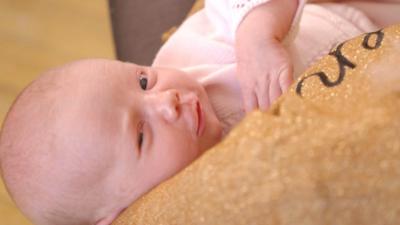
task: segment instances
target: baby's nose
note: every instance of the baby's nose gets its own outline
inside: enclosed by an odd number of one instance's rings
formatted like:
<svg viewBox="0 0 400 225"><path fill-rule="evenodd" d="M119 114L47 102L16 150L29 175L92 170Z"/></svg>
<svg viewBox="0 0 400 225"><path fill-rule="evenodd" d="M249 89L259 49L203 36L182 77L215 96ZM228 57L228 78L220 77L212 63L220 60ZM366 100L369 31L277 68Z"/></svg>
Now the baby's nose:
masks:
<svg viewBox="0 0 400 225"><path fill-rule="evenodd" d="M157 112L158 115L162 116L165 120L169 122L173 122L179 117L180 109L180 95L178 91L174 89L170 89L172 90L168 90L160 92L154 96L158 99L155 99L155 108Z"/></svg>

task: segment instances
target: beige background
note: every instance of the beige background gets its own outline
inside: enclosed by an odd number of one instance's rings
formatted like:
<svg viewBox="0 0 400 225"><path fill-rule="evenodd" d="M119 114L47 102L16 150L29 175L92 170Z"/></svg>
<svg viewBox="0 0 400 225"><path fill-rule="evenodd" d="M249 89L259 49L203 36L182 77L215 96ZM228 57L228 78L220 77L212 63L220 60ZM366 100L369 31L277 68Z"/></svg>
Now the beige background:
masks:
<svg viewBox="0 0 400 225"><path fill-rule="evenodd" d="M70 0L0 0L0 125L13 100L22 89L41 72L47 69L72 60L91 57L106 58L114 58L111 30L108 11L108 4L106 0L96 1ZM15 208L8 196L0 180L0 224L13 225L23 225L30 224Z"/></svg>

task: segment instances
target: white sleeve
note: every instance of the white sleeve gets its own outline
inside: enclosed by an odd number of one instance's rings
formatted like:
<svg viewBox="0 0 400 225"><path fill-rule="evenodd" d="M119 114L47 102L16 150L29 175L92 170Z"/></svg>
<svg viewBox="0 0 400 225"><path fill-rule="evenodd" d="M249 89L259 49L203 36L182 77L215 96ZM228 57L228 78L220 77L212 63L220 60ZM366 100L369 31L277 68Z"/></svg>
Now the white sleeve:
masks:
<svg viewBox="0 0 400 225"><path fill-rule="evenodd" d="M214 25L219 34L231 41L234 41L234 37L237 29L239 25L243 19L251 10L260 5L268 2L271 0L205 0L205 10L207 15L209 19ZM292 24L292 28L296 26L300 18L303 7L307 0L298 0L299 4Z"/></svg>
<svg viewBox="0 0 400 225"><path fill-rule="evenodd" d="M267 2L271 0L205 0L205 12L207 16L210 21L214 25L216 33L221 38L233 43L235 33L238 26L247 13L257 6Z"/></svg>

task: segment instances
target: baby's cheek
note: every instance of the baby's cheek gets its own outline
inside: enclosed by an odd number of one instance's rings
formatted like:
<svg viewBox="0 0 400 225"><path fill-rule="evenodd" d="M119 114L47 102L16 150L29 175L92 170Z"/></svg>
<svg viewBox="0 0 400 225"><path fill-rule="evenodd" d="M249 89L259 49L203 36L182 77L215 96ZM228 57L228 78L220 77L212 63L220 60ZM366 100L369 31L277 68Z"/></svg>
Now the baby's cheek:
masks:
<svg viewBox="0 0 400 225"><path fill-rule="evenodd" d="M176 146L174 150L170 151L171 163L181 167L185 166L190 163L198 157L200 153L198 146L194 143L189 143L191 144Z"/></svg>

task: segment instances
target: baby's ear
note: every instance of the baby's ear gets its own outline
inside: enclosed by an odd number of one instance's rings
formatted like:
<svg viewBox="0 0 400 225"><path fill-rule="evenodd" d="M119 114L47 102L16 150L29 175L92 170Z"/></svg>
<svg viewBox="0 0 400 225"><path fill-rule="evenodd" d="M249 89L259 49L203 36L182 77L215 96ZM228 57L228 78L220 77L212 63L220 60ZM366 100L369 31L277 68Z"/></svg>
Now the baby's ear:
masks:
<svg viewBox="0 0 400 225"><path fill-rule="evenodd" d="M117 218L121 211L120 211L113 213L96 222L96 224L94 225L109 225Z"/></svg>

